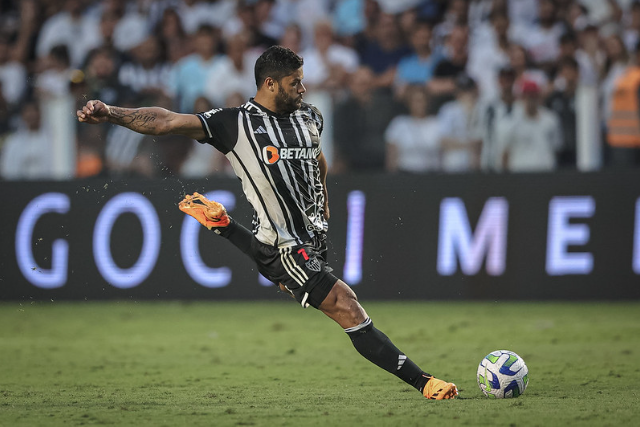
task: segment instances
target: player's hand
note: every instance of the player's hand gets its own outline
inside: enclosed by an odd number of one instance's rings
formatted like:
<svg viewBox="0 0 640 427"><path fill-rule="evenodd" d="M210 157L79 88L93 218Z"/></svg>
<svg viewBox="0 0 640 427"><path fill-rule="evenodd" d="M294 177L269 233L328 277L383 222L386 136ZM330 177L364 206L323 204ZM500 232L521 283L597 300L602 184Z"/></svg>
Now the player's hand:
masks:
<svg viewBox="0 0 640 427"><path fill-rule="evenodd" d="M90 100L83 106L81 110L77 110L76 114L79 122L91 124L97 124L106 122L108 120L109 112L109 108L106 104L101 101L97 100Z"/></svg>

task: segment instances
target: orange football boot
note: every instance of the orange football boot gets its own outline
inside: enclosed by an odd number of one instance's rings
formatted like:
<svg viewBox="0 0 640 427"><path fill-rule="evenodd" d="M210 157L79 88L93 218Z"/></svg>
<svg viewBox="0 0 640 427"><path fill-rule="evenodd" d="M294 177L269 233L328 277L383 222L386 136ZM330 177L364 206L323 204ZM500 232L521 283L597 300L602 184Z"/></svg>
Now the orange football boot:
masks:
<svg viewBox="0 0 640 427"><path fill-rule="evenodd" d="M196 192L192 195L186 195L184 199L180 202L178 206L181 211L193 217L210 230L213 228L219 228L228 226L230 222L230 218L227 213L225 207L221 204L217 202L209 200L199 193Z"/></svg>
<svg viewBox="0 0 640 427"><path fill-rule="evenodd" d="M458 396L458 391L456 385L436 378L435 377L431 377L428 382L427 382L423 391L423 395L428 399L435 400L452 399Z"/></svg>

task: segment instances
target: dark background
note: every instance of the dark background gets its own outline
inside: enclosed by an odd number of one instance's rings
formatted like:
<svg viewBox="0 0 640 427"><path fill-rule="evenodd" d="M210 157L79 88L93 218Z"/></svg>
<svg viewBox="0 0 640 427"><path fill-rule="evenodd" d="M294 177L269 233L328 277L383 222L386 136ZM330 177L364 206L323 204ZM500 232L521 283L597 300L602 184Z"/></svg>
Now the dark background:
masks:
<svg viewBox="0 0 640 427"><path fill-rule="evenodd" d="M640 196L640 171L619 172L500 175L450 175L416 176L354 175L328 177L331 211L329 260L339 277L343 276L347 227L347 195L358 189L366 196L362 281L352 285L361 299L397 300L418 299L543 300L640 299L640 277L632 270L634 232L636 203ZM223 288L207 288L197 283L187 274L180 253L180 237L184 215L176 207L185 193L227 190L236 195L236 208L230 213L241 223L250 226L251 209L242 194L237 179L218 178L195 181L165 180L114 181L102 180L62 182L1 182L0 247L0 300L192 299L286 299L272 287L261 285L252 262L225 240L201 227L200 252L205 263L211 267L228 266L234 274L231 283ZM161 226L161 248L155 267L144 283L128 289L115 288L101 276L95 264L92 243L95 221L106 202L121 192L136 192L145 196L155 207ZM459 271L449 277L437 273L439 215L442 199L456 196L463 200L473 230L489 197L505 197L509 204L506 269L502 275L490 276L483 267L478 274L465 275ZM568 250L593 253L594 271L588 275L549 276L545 270L549 202L555 196L592 196L595 200L595 214L589 218L577 218L570 221L590 227L590 243ZM61 237L69 242L68 282L57 289L42 289L30 283L18 268L15 252L16 225L23 210L32 199L47 192L65 193L70 199L70 211L65 214L47 213L40 218L34 229L32 247L39 269L51 268L51 243ZM111 236L112 257L121 269L131 267L138 258L141 248L142 229L137 216L126 212L115 222Z"/></svg>

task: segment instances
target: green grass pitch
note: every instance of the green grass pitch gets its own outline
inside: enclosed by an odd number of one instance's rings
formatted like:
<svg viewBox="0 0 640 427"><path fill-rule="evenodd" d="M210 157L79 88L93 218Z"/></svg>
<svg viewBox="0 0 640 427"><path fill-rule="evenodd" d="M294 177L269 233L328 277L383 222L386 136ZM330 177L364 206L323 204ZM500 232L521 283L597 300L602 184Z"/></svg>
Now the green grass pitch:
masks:
<svg viewBox="0 0 640 427"><path fill-rule="evenodd" d="M389 335L394 343L425 370L459 385L461 400L430 402L398 379L359 357L341 328L313 309L304 310L292 302L218 302L0 303L0 426L67 426L90 425L140 426L484 426L636 426L640 417L640 303L367 303L363 304L378 327ZM500 349L513 350L525 359L530 371L530 384L524 395L516 399L492 400L485 398L477 387L475 376L478 363L488 352Z"/></svg>

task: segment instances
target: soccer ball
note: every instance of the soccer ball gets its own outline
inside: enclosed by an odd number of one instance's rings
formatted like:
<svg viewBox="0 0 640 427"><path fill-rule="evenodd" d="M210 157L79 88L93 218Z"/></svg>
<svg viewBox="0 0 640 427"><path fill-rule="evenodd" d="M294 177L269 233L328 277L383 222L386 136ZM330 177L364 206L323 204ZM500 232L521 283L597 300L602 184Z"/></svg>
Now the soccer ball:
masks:
<svg viewBox="0 0 640 427"><path fill-rule="evenodd" d="M505 350L500 350L492 352L482 359L478 367L477 374L477 379L478 385L485 396L493 398L508 398L517 397L523 394L528 384L528 369L523 359L514 352Z"/></svg>

